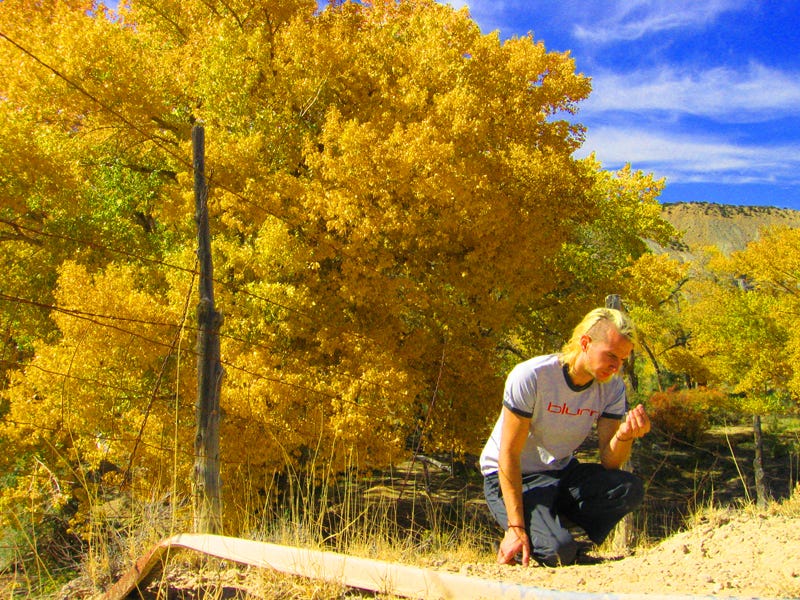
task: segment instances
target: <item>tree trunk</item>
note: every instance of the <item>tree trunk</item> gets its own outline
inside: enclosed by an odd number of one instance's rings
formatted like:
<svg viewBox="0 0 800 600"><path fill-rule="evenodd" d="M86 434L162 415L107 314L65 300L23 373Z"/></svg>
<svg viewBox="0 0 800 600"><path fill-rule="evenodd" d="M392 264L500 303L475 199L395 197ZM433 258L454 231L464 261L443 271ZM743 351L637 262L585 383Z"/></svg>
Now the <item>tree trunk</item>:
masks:
<svg viewBox="0 0 800 600"><path fill-rule="evenodd" d="M639 342L647 354L654 369L656 373L656 382L658 386L658 390L662 392L664 391L664 388L662 380L664 376L660 365L655 355L652 350L645 341L640 338Z"/></svg>
<svg viewBox="0 0 800 600"><path fill-rule="evenodd" d="M754 415L753 420L754 441L755 445L754 468L754 472L756 492L756 505L761 508L766 508L770 499L770 492L765 478L763 456L763 439L760 415Z"/></svg>
<svg viewBox="0 0 800 600"><path fill-rule="evenodd" d="M208 192L204 172L204 129L197 125L192 132L194 163L194 182L200 275L199 282L200 299L197 309L198 328L197 345L197 374L198 392L196 406L196 428L194 478L195 490L195 518L194 527L196 533L219 533L221 529L221 497L219 467L219 432L220 406L219 402L222 374L219 334L222 318L214 306L213 275L207 205Z"/></svg>

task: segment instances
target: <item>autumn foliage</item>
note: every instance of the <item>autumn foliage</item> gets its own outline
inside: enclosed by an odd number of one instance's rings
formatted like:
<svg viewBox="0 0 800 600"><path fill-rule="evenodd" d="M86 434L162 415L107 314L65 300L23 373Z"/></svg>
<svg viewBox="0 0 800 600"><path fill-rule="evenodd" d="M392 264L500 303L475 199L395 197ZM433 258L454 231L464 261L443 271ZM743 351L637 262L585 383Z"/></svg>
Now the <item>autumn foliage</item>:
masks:
<svg viewBox="0 0 800 600"><path fill-rule="evenodd" d="M664 240L671 233L659 216L657 197L663 183L630 168L609 174L593 159L575 159L584 131L572 116L591 88L568 54L550 52L529 36L505 41L480 31L467 12L428 0L333 3L322 11L313 0L126 1L116 15L90 2L5 0L0 5L0 178L2 182L0 334L4 345L2 415L0 467L8 480L3 502L11 515L30 488L30 473L40 473L42 494L100 493L121 485L141 495L190 490L195 397L196 281L190 129L201 122L205 128L217 306L222 313L222 477L231 526L258 505L275 472L314 462L328 475L349 467L380 468L406 457L411 447L460 453L477 450L499 408L507 349L528 353L551 350L582 312L618 289L621 272L647 251L643 238ZM79 475L112 464L99 481Z"/></svg>
<svg viewBox="0 0 800 600"><path fill-rule="evenodd" d="M726 416L730 415L733 404L723 391L701 388L693 389L672 389L652 394L647 401L647 408L654 427L664 434L684 441L695 442L713 425L724 424Z"/></svg>

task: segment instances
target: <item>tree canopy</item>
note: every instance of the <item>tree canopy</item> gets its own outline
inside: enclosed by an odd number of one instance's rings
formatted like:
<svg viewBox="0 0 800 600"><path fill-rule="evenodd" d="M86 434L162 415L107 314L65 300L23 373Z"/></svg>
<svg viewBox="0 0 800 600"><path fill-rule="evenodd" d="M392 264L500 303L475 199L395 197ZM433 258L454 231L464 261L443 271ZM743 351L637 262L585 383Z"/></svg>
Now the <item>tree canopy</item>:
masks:
<svg viewBox="0 0 800 600"><path fill-rule="evenodd" d="M188 485L193 414L194 264L191 128L205 126L218 309L223 313L222 461L229 506L234 507L273 469L322 458L334 471L349 466L383 466L404 455L410 443L459 453L478 449L500 404L503 356L509 338L525 338L526 350L543 349L619 285L619 273L646 251L642 237L665 241L669 231L659 217L657 197L663 183L629 169L609 174L593 159L575 159L585 131L571 119L591 88L568 54L551 52L530 36L502 41L496 33L483 34L466 12L429 0L333 3L321 11L313 0L130 0L116 14L91 2L4 0L0 5L0 130L5 141L0 149L0 241L5 272L1 312L6 378L1 439L20 448L2 469L20 478L36 460L59 472L109 461L149 490L158 485Z"/></svg>
<svg viewBox="0 0 800 600"><path fill-rule="evenodd" d="M798 334L795 320L799 310L797 288L800 232L790 229L765 230L759 239L752 242L743 250L726 257L716 252L707 263L705 276L694 281L689 291L693 299L687 311L688 322L693 333L690 348L701 359L713 383L724 385L733 392L744 395L749 403L749 412L768 413L781 410L781 405L791 396L798 397L796 360L794 351Z"/></svg>

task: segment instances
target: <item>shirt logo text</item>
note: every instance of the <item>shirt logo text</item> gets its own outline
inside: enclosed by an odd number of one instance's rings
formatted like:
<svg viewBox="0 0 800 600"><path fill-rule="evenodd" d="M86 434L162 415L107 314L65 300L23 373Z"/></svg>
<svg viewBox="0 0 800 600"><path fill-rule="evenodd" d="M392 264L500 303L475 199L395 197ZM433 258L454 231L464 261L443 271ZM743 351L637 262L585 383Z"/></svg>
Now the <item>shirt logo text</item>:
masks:
<svg viewBox="0 0 800 600"><path fill-rule="evenodd" d="M566 404L561 405L550 402L547 408L548 412L565 415L574 416L582 416L587 415L593 417L599 413L593 409L587 408L575 409L574 413Z"/></svg>

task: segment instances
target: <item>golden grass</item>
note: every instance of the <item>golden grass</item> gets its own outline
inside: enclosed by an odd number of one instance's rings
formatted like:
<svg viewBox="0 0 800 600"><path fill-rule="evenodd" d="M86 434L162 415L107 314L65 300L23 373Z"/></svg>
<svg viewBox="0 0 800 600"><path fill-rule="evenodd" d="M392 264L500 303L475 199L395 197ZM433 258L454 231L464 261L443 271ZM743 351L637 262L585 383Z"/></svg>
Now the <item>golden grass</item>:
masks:
<svg viewBox="0 0 800 600"><path fill-rule="evenodd" d="M406 483L406 489L401 489L401 484L352 476L340 482L342 489L326 488L313 490L301 476L293 484L294 493L279 503L265 503L267 508L258 519L251 517L241 537L286 545L334 551L355 556L426 567L489 563L495 558L492 546L499 533L486 523L486 507L476 499L480 492L442 485L430 486L418 470ZM94 504L85 553L68 590L71 598L88 598L109 586L142 555L163 538L191 530L191 503L185 498L155 494L144 502L120 498ZM204 600L212 598L313 598L321 600L360 597L340 584L289 576L264 570L246 570L218 561L181 553L172 556L164 573L151 586L153 598L165 598L179 590L193 589L192 597ZM52 575L44 583L30 567L10 570L0 580L0 598L65 598L59 590L65 579ZM737 511L759 511L745 502L724 509L709 501L702 505L694 504L684 517L686 529L709 523L729 521ZM771 503L762 513L800 518L800 485L789 499ZM641 535L634 540L634 550L654 544ZM609 546L600 549L601 556L612 551ZM20 554L31 551L31 545L19 549ZM638 518L647 523L647 514Z"/></svg>

